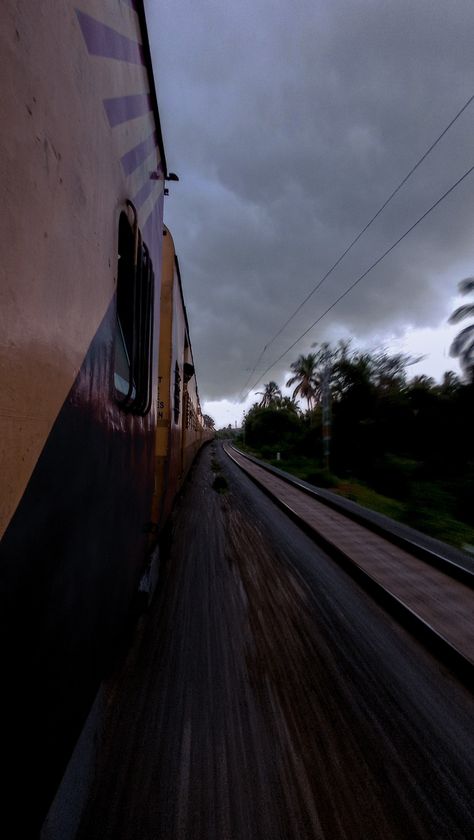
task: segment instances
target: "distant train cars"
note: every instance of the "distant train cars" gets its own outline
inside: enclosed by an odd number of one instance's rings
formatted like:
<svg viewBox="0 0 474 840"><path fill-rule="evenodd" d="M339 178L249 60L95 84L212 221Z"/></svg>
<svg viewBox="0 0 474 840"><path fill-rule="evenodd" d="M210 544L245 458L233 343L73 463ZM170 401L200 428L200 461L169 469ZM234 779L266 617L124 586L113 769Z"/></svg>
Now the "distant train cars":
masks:
<svg viewBox="0 0 474 840"><path fill-rule="evenodd" d="M188 471L197 452L204 442L214 436L211 428L206 427L201 411L186 310L184 303L180 271L171 234L165 226L164 231L161 290L160 341L159 350L158 399L155 462L156 490L154 500L153 519L158 522L166 520L175 497Z"/></svg>
<svg viewBox="0 0 474 840"><path fill-rule="evenodd" d="M2 689L1 739L6 823L10 810L18 836L35 836L59 782L138 591L149 570L150 551L197 449L212 434L203 425L178 266L170 233L163 228L163 201L168 173L161 132L143 1L139 0L73 0L26 3L4 0L0 9L0 41L3 59L1 107L2 251L0 442L2 457L2 489L0 509L0 582Z"/></svg>

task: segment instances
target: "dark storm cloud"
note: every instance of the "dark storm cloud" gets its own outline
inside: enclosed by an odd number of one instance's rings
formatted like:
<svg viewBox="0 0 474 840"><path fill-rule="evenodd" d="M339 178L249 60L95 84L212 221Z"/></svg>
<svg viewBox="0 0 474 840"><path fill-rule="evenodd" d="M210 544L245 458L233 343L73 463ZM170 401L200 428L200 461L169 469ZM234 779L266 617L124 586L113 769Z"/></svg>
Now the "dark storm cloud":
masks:
<svg viewBox="0 0 474 840"><path fill-rule="evenodd" d="M172 186L165 213L179 253L202 396L209 398L237 396L264 345L364 225L474 90L472 47L474 5L468 0L450 1L342 2L246 0L238 3L206 2L160 2L148 3L158 91L168 163L180 176L180 184ZM351 293L266 378L281 379L291 360L314 341L351 334L360 342L411 325L435 325L447 316L461 268L474 260L474 179L467 180ZM469 108L379 219L266 353L260 370L284 350L346 287L398 238L474 161L474 105Z"/></svg>

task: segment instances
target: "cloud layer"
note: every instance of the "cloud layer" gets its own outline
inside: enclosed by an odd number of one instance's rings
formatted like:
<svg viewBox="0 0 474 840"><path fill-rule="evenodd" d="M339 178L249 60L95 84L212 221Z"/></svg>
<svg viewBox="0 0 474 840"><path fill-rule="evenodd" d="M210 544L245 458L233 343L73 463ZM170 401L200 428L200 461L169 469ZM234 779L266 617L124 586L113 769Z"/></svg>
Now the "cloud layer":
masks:
<svg viewBox="0 0 474 840"><path fill-rule="evenodd" d="M470 0L434 3L430 0L392 0L383 4L374 0L297 0L292 4L278 0L242 0L238 3L149 1L148 14L168 166L179 173L180 183L172 186L165 212L179 255L202 397L236 399L265 344L343 251L474 91L472 52L474 6ZM447 317L461 275L472 272L474 257L474 175L466 181L264 378L280 380L292 359L315 341L353 335L359 343L412 326L432 326ZM269 346L250 384L324 309L474 163L474 102L392 203L282 334Z"/></svg>

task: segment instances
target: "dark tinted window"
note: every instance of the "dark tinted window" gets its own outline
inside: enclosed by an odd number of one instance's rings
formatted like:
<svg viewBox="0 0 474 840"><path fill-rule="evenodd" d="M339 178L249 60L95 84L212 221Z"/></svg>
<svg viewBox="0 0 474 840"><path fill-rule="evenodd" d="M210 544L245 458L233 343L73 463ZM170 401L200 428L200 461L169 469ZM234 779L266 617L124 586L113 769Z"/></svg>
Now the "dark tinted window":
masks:
<svg viewBox="0 0 474 840"><path fill-rule="evenodd" d="M180 411L180 407L181 389L180 385L181 381L181 376L180 376L178 363L176 361L175 365L174 386L174 403L173 407L174 411L174 419L176 424L179 419Z"/></svg>
<svg viewBox="0 0 474 840"><path fill-rule="evenodd" d="M126 213L121 213L119 227L117 289L117 325L115 341L115 359L114 382L119 403L124 409L137 414L147 414L151 405L152 350L153 344L153 307L154 277L152 264L147 247L143 242L136 222L136 211L130 203L135 219L133 227Z"/></svg>

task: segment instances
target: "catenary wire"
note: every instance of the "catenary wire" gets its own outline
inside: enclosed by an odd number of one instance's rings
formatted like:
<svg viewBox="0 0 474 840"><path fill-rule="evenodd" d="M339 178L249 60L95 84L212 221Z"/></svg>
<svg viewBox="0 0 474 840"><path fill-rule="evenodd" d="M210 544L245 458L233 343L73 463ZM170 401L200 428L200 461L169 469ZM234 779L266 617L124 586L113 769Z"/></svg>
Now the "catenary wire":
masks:
<svg viewBox="0 0 474 840"><path fill-rule="evenodd" d="M244 398L245 400L251 391L253 391L266 374L291 350L303 338L356 286L392 251L396 248L409 233L419 224L452 192L474 171L474 166L472 166L427 210L376 260L315 320L270 366L268 366L265 370L251 387Z"/></svg>
<svg viewBox="0 0 474 840"><path fill-rule="evenodd" d="M351 242L326 273L318 282L278 330L264 346L241 391L241 395L244 392L265 352L308 301L322 285L349 252L397 194L445 135L474 99L474 93L465 103L449 123L423 154L364 227Z"/></svg>

